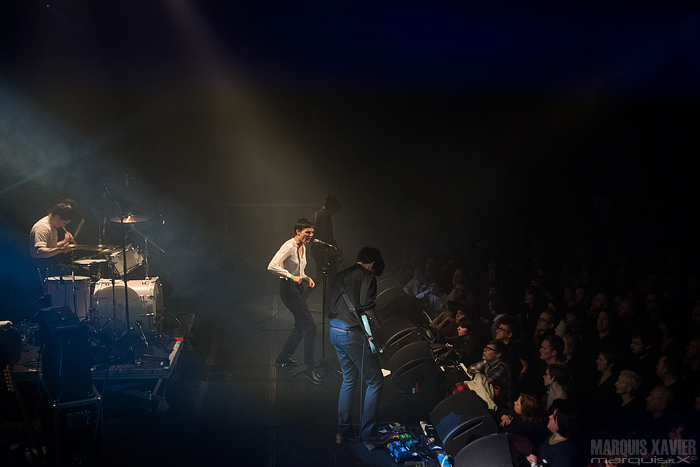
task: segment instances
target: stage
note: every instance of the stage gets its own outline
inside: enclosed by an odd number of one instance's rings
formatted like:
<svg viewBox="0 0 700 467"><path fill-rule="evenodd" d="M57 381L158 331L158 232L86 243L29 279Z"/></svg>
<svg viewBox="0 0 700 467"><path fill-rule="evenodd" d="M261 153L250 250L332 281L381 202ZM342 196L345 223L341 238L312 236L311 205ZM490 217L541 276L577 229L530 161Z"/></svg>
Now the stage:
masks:
<svg viewBox="0 0 700 467"><path fill-rule="evenodd" d="M396 464L385 449L368 451L362 443L336 445L335 438L337 402L342 377L331 369L319 369L326 380L324 385L313 385L302 376L294 376L301 368L277 368L274 361L293 323L292 315L280 302L275 278L262 276L257 287L246 287L202 298L201 302L190 311L195 318L190 331L182 341L175 341L164 365L143 360L139 367L133 363L92 369L93 383L102 396L104 465L145 465L196 466L202 465L301 466L388 466ZM380 409L380 420L418 427L420 420L429 420L429 413L445 395L439 394L399 394L390 379L386 378ZM316 352L317 360L321 361L321 296L316 290L308 300L318 326ZM326 334L325 356L330 367L338 368L337 358ZM24 392L35 391L37 386L30 381L32 371L21 376ZM359 422L358 401L354 420ZM166 408L161 402L160 396L167 397Z"/></svg>

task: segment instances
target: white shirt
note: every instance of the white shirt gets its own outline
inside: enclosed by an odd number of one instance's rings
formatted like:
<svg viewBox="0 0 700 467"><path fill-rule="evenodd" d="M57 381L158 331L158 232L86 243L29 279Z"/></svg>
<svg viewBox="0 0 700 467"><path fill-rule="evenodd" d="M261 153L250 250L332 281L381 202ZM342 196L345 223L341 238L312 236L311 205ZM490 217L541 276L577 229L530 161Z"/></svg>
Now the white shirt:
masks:
<svg viewBox="0 0 700 467"><path fill-rule="evenodd" d="M292 275L297 276L306 277L305 272L305 268L307 263L305 246L301 246L301 255L299 252L299 246L294 237L283 244L274 256L269 264L267 270L282 278L292 279Z"/></svg>
<svg viewBox="0 0 700 467"><path fill-rule="evenodd" d="M37 251L37 249L42 247L53 248L57 248L58 236L57 230L52 226L48 215L43 218L34 224L30 232L30 253L32 257L39 258Z"/></svg>

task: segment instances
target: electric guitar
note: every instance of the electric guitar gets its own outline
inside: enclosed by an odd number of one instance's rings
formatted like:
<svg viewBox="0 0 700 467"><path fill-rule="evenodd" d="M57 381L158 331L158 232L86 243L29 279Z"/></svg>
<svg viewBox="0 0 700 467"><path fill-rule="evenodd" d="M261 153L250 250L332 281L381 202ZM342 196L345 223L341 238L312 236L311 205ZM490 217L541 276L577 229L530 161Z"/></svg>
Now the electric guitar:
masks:
<svg viewBox="0 0 700 467"><path fill-rule="evenodd" d="M34 429L34 425L28 416L26 408L22 399L18 388L13 378L13 374L11 366L7 365L4 371L8 390L14 393L17 400L29 432L32 444L30 451L32 458L34 461L34 465L39 466L44 465L44 454Z"/></svg>
<svg viewBox="0 0 700 467"><path fill-rule="evenodd" d="M373 354L377 354L378 349L380 353L384 352L382 348L377 349L374 343L374 340L368 316L365 314L360 314L361 320L366 335L367 335L370 348Z"/></svg>

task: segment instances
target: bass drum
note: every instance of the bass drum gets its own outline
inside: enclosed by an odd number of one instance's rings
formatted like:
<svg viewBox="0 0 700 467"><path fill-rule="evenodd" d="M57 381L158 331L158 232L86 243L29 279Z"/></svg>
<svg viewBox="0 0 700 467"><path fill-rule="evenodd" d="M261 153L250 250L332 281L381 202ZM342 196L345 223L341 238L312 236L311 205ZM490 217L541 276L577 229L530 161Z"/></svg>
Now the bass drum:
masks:
<svg viewBox="0 0 700 467"><path fill-rule="evenodd" d="M141 280L127 280L128 291L130 324L137 327L137 319L145 331L160 333L164 315L162 286L158 277L154 277ZM124 282L120 280L115 281L114 292L112 288L112 281L108 279L101 279L95 285L92 300L92 306L95 311L95 315L103 327L110 323L117 330L124 329L126 322ZM113 307L113 297L117 305Z"/></svg>
<svg viewBox="0 0 700 467"><path fill-rule="evenodd" d="M90 303L90 278L85 276L75 276L73 282L73 276L56 276L47 278L47 285L48 293L51 297L51 306L68 306L76 315L79 319L87 319L89 305Z"/></svg>

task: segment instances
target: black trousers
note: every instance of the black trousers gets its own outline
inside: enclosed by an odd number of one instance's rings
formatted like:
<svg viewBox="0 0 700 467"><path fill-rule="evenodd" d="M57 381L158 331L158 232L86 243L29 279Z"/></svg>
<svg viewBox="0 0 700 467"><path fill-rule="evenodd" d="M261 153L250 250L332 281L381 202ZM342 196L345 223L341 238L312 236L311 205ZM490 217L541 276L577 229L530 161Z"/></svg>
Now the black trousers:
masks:
<svg viewBox="0 0 700 467"><path fill-rule="evenodd" d="M306 300L307 294L303 285L300 285L290 280L282 279L280 282L280 296L283 303L290 311L294 317L295 321L295 325L282 349L282 354L292 355L295 351L303 337L304 340L304 362L309 370L314 367L314 349L316 333L316 324L307 305Z"/></svg>

